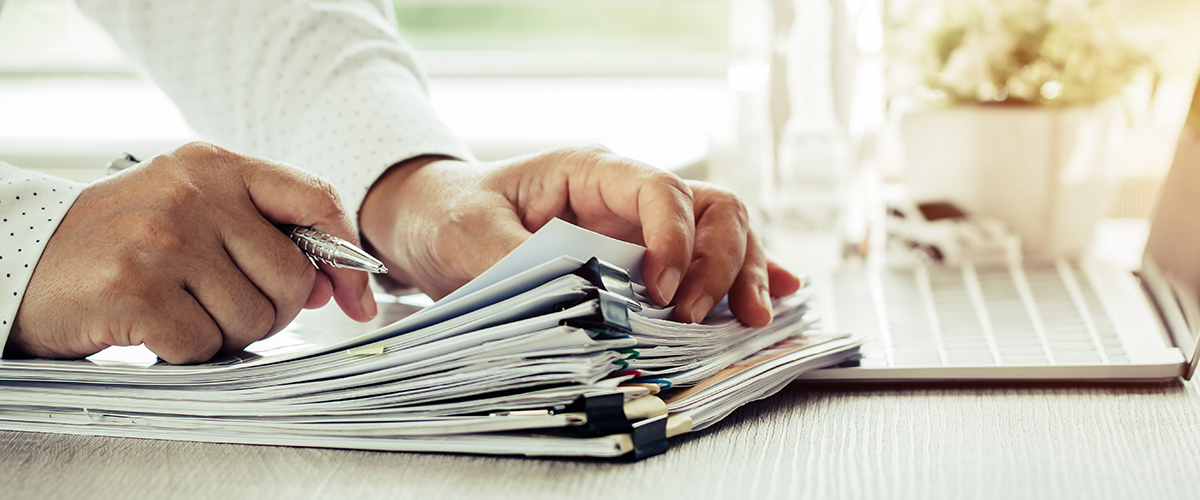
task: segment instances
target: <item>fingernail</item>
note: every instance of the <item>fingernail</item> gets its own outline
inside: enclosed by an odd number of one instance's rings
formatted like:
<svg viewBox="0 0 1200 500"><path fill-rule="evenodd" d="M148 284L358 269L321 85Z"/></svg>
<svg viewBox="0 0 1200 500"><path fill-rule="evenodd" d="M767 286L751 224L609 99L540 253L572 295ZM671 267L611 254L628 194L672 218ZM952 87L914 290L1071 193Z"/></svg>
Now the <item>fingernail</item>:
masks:
<svg viewBox="0 0 1200 500"><path fill-rule="evenodd" d="M368 289L366 293L363 295L361 304L364 312L367 314L368 319L372 319L378 314L378 307L372 291Z"/></svg>
<svg viewBox="0 0 1200 500"><path fill-rule="evenodd" d="M700 323L709 312L713 305L713 300L708 294L703 294L694 302L691 310L692 314L692 322L696 323Z"/></svg>
<svg viewBox="0 0 1200 500"><path fill-rule="evenodd" d="M673 299L681 280L681 276L679 270L675 268L668 268L660 277L658 284L658 289L664 301L669 302Z"/></svg>

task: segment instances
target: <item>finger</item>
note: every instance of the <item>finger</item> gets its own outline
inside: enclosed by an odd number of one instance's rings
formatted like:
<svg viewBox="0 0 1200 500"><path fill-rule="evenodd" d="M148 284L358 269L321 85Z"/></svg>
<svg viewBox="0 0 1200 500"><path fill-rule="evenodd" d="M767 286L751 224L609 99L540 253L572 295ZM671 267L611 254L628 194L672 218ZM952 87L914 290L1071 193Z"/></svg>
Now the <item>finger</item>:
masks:
<svg viewBox="0 0 1200 500"><path fill-rule="evenodd" d="M743 269L747 253L748 217L741 205L732 194L722 191L711 191L707 189L697 190L697 207L700 211L696 227L696 245L691 264L676 299L675 318L687 322L701 322L707 314L729 291Z"/></svg>
<svg viewBox="0 0 1200 500"><path fill-rule="evenodd" d="M323 307L327 304L332 297L332 284L329 277L322 272L317 272L311 292L304 305L304 309L315 309Z"/></svg>
<svg viewBox="0 0 1200 500"><path fill-rule="evenodd" d="M729 307L736 317L748 326L758 328L766 326L774 319L769 290L769 263L754 233L747 234L746 257L741 269L729 292Z"/></svg>
<svg viewBox="0 0 1200 500"><path fill-rule="evenodd" d="M134 327L136 331L131 334L134 344L142 344L163 360L172 364L184 364L204 362L212 358L222 346L223 337L218 326L194 297L186 290L180 287L175 289L159 303L164 304L156 313L140 315L138 324Z"/></svg>
<svg viewBox="0 0 1200 500"><path fill-rule="evenodd" d="M263 293L234 263L227 254L218 250L219 255L208 253L202 254L211 258L202 257L193 263L193 268L184 273L184 286L218 326L222 337L222 350L229 352L240 351L253 342L261 339L274 332L276 321L276 311L272 303ZM299 304L294 307L298 312Z"/></svg>
<svg viewBox="0 0 1200 500"><path fill-rule="evenodd" d="M642 275L654 301L660 305L666 305L674 299L692 260L695 237L695 216L693 210L692 190L679 177L638 162L609 154L596 168L603 176L601 195L609 209L627 222L640 225L647 250L643 258Z"/></svg>
<svg viewBox="0 0 1200 500"><path fill-rule="evenodd" d="M803 286L803 282L798 276L781 266L772 259L768 257L767 264L767 269L770 293L772 297L782 297L794 294Z"/></svg>
<svg viewBox="0 0 1200 500"><path fill-rule="evenodd" d="M225 263L214 262L210 264L222 268L229 267L229 258L244 280L248 280L269 302L258 306L265 306L272 314L272 322L264 336L280 331L297 315L313 293L316 281L317 269L294 242L256 211L253 206L248 206L229 217L235 221L220 228L224 249L228 256ZM226 325L218 321L224 330Z"/></svg>
<svg viewBox="0 0 1200 500"><path fill-rule="evenodd" d="M253 203L260 213L271 222L310 226L343 239L361 247L356 231L340 200L335 188L324 179L296 168L260 159L258 168L241 169L243 180ZM346 314L357 321L369 321L377 312L377 306L370 291L367 272L323 266L322 270L329 277L333 287L333 296Z"/></svg>

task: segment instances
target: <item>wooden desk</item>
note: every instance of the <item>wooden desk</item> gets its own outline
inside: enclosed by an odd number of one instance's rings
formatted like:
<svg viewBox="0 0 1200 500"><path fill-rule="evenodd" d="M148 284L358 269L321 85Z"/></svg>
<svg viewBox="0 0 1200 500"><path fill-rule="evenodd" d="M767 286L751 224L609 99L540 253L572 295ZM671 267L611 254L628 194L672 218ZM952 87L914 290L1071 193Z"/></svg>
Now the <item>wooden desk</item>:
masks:
<svg viewBox="0 0 1200 500"><path fill-rule="evenodd" d="M0 495L4 498L317 498L368 498L611 499L628 492L630 498L732 499L737 498L1194 498L1200 490L1200 386L1179 382L1165 385L1120 387L999 387L808 390L793 386L776 397L745 407L714 428L695 436L675 440L669 453L637 463L368 452L193 443L0 432Z"/></svg>

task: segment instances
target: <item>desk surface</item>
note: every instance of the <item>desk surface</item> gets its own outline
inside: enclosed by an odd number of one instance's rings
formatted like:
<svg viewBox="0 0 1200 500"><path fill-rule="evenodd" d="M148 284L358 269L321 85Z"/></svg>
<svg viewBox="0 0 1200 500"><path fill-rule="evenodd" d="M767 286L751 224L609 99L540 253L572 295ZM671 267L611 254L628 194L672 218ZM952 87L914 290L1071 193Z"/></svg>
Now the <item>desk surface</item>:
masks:
<svg viewBox="0 0 1200 500"><path fill-rule="evenodd" d="M669 453L636 463L370 452L84 437L0 431L0 492L2 498L246 498L442 498L535 499L592 498L609 500L624 491L634 498L910 498L923 500L941 498L1194 498L1200 490L1200 379L1192 382L1118 387L1070 386L860 387L853 391L792 387L769 399L746 406L709 430L674 440ZM1131 229L1144 237L1144 223Z"/></svg>
<svg viewBox="0 0 1200 500"><path fill-rule="evenodd" d="M634 498L1122 498L1193 498L1200 489L1200 385L1178 382L1164 385L1120 387L1019 387L883 388L851 391L790 388L773 398L750 405L708 431L675 441L669 453L637 463L370 452L175 442L0 432L0 490L5 498L260 498L470 498L509 499L614 498L615 491L639 493Z"/></svg>

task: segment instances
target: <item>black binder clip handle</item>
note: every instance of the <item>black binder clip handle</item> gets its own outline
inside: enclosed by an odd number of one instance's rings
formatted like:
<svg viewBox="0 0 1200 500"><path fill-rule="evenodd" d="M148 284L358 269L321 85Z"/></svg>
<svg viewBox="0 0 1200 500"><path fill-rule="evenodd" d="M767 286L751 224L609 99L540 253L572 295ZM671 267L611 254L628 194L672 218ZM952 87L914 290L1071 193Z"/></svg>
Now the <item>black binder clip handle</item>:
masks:
<svg viewBox="0 0 1200 500"><path fill-rule="evenodd" d="M629 275L625 270L597 258L593 257L573 273L600 288L629 300L636 311L641 309L639 300L632 286L632 281Z"/></svg>
<svg viewBox="0 0 1200 500"><path fill-rule="evenodd" d="M632 424L631 436L634 448L627 458L633 461L641 460L656 455L664 453L669 449L669 441L667 435L668 414L659 416L642 420Z"/></svg>

